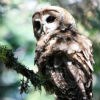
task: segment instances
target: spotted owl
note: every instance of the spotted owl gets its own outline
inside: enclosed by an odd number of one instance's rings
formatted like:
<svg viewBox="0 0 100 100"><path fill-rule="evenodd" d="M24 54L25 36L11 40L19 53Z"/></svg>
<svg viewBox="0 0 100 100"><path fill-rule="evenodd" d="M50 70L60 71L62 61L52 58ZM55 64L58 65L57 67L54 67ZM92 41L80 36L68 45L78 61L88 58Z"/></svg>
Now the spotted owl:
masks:
<svg viewBox="0 0 100 100"><path fill-rule="evenodd" d="M35 63L38 67L39 71L38 72L43 79L46 80L44 84L43 85L47 92L50 93L55 94L56 98L56 100L92 100L92 80L93 64L94 62L92 52L92 44L90 40L85 36L79 33L76 24L75 20L71 14L66 10L60 7L56 6L50 6L46 7L43 7L39 9L33 14L32 19L33 24L34 36L36 37L37 41L35 53Z"/></svg>

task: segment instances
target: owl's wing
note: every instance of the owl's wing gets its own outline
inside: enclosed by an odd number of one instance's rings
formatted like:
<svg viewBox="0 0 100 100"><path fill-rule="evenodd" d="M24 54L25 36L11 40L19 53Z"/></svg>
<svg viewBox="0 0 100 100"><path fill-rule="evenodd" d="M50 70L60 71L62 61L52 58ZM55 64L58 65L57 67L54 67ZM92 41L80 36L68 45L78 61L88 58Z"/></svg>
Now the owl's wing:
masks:
<svg viewBox="0 0 100 100"><path fill-rule="evenodd" d="M69 50L68 48L69 52L68 50L69 53L72 48L72 51L76 52L74 53L73 54L73 58L82 65L87 72L88 72L89 68L92 72L93 70L93 64L94 62L92 52L92 44L90 40L86 37L82 35L78 34L77 37L77 39L69 45Z"/></svg>
<svg viewBox="0 0 100 100"><path fill-rule="evenodd" d="M92 66L94 62L92 52L92 44L90 40L86 37L80 34L76 34L78 35L75 37L71 36L73 35L68 35L63 38L65 39L60 42L57 41L55 45L53 47L54 50L52 51L57 51L55 50L60 51L61 51L65 52L68 57L69 55L69 58L71 58L82 65L85 69L87 72L88 70L88 69L92 71L93 71L93 66Z"/></svg>
<svg viewBox="0 0 100 100"><path fill-rule="evenodd" d="M52 48L53 50L51 51L62 51L66 57L61 55L60 57L60 55L56 57L56 63L54 63L53 68L53 70L50 70L51 79L52 79L54 84L58 87L62 94L68 94L72 96L71 94L76 95L77 95L77 96L73 96L73 98L76 97L81 100L84 98L87 98L85 99L83 100L88 100L86 99L92 97L92 76L93 66L92 66L94 62L93 60L92 49L92 44L90 40L84 36L79 34L78 34L76 38L70 35L67 37L66 35L66 40L63 41L63 40L59 42L59 41L54 44ZM74 89L76 89L77 86L78 91ZM80 97L82 97L83 94L83 98L81 99ZM73 91L74 91L74 93L70 93ZM55 58L55 54L54 52L54 56ZM72 89L72 91L70 90L68 89ZM58 91L57 94L59 94ZM54 67L57 66L59 67ZM80 94L79 92L80 90ZM78 96L79 95L80 95L79 97ZM58 59L60 60L57 60ZM66 91L68 92L65 92Z"/></svg>

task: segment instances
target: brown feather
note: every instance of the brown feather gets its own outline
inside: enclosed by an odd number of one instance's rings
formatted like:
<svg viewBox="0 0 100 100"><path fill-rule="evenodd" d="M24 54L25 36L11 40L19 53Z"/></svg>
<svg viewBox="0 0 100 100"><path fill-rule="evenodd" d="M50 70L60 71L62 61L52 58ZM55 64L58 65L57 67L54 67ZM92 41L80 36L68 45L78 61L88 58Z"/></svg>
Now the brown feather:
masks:
<svg viewBox="0 0 100 100"><path fill-rule="evenodd" d="M34 31L35 36L37 39L37 45L35 55L36 53L35 59L35 63L38 65L40 76L41 74L46 81L43 85L47 92L51 93L55 93L57 97L57 100L92 100L92 80L93 64L94 62L92 52L92 44L90 40L85 36L78 33L75 26L76 26L75 21L71 14L62 8L53 6L51 6L38 10L33 16L33 29L34 27L36 28ZM34 25L34 21L35 22L38 20L39 25ZM46 21L46 25L44 22L43 24L44 17L47 18ZM49 17L50 19L54 18L52 22L52 20L48 22L47 20ZM53 25L55 25L50 27L50 22L52 26ZM54 27L54 31L53 29Z"/></svg>

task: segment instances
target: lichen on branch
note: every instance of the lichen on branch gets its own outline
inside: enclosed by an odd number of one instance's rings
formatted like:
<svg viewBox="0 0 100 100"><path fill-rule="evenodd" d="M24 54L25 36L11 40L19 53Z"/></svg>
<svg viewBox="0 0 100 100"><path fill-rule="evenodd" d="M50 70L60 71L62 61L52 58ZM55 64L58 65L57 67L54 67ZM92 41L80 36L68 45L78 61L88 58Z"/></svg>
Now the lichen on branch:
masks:
<svg viewBox="0 0 100 100"><path fill-rule="evenodd" d="M41 89L41 85L44 83L42 79L41 79L39 74L34 73L33 70L30 70L25 67L25 65L23 65L16 60L18 59L14 57L14 55L13 51L5 46L0 45L0 61L5 64L6 68L12 69L16 71L18 73L24 76L29 80L31 81L32 85L36 88Z"/></svg>

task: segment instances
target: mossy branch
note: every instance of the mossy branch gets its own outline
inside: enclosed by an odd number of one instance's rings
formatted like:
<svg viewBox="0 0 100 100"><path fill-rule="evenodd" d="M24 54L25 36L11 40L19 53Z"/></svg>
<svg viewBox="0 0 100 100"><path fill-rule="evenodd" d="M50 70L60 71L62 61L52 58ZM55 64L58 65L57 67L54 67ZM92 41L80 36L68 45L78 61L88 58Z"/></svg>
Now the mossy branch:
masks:
<svg viewBox="0 0 100 100"><path fill-rule="evenodd" d="M19 73L24 76L29 80L30 80L33 86L39 88L40 90L42 83L43 85L43 81L40 77L40 75L36 74L31 70L28 69L23 65L16 60L18 59L14 57L14 54L12 50L7 48L6 46L0 46L0 61L4 63L6 67L7 68L15 70L18 74Z"/></svg>

